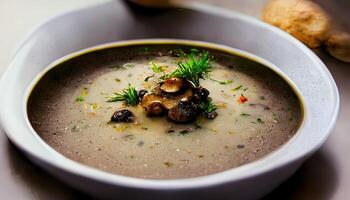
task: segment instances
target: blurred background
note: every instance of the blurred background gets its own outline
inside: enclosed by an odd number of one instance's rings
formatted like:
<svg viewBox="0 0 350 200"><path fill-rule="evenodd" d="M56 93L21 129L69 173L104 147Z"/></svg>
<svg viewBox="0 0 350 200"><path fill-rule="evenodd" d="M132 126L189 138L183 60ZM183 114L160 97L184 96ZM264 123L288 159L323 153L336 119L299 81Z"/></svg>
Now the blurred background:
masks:
<svg viewBox="0 0 350 200"><path fill-rule="evenodd" d="M315 0L314 2L322 8L331 19L331 26L345 34L335 38L336 42L330 44L322 43L320 47L312 49L325 63L336 80L341 96L341 106L339 119L332 134L324 146L313 156L287 181L265 198L266 199L349 199L350 193L350 159L348 155L350 151L350 78L350 64L330 56L325 50L332 47L331 51L345 60L349 58L349 39L346 32L350 32L350 0ZM30 163L8 140L5 135L0 133L0 199L67 199L90 198L58 181ZM4 71L16 46L30 30L44 20L56 14L101 3L108 0L0 0L0 75ZM197 0L196 2L206 3L240 12L260 19L264 8L269 1L265 0ZM150 6L156 0L151 0L145 3ZM340 48L336 45L340 40ZM134 0L139 3L143 0Z"/></svg>

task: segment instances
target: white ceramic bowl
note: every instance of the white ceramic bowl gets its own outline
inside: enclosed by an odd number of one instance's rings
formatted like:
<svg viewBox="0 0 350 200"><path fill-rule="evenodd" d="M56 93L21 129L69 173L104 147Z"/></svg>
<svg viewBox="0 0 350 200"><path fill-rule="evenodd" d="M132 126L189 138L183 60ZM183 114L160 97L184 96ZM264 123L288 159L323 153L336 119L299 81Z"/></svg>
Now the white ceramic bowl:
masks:
<svg viewBox="0 0 350 200"><path fill-rule="evenodd" d="M0 82L0 119L9 139L35 163L65 182L88 193L105 198L116 198L131 197L135 199L176 199L180 198L191 199L195 198L214 199L253 199L258 198L270 191L293 173L303 162L307 158L323 144L335 123L339 106L339 96L335 83L325 65L305 46L287 34L273 27L252 18L229 11L200 4L183 4L184 9L148 14L136 13L119 0L110 2L60 15L50 19L38 27L21 43L12 59L11 63ZM41 140L31 127L26 116L26 92L31 82L44 68L57 59L71 53L96 45L129 39L139 39L142 38L167 38L190 39L216 43L243 50L249 52L269 61L276 66L293 81L303 97L306 110L305 118L302 126L294 137L284 146L267 157L243 166L219 173L201 177L185 179L165 180L150 180L126 177L110 174L72 161L59 154Z"/></svg>

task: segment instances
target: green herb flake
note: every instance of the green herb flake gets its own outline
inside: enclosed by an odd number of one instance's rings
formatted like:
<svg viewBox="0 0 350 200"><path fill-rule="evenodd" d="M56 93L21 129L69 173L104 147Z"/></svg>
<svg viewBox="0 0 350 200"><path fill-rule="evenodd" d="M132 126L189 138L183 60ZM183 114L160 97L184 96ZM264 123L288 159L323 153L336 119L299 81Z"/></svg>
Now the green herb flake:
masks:
<svg viewBox="0 0 350 200"><path fill-rule="evenodd" d="M241 85L239 85L237 86L230 91L236 91L242 88L244 86Z"/></svg>
<svg viewBox="0 0 350 200"><path fill-rule="evenodd" d="M200 52L201 51L195 48L191 48L190 51L191 53L195 54L199 54Z"/></svg>
<svg viewBox="0 0 350 200"><path fill-rule="evenodd" d="M224 85L226 84L230 84L233 83L233 80L224 80L226 81L222 81L219 83Z"/></svg>
<svg viewBox="0 0 350 200"><path fill-rule="evenodd" d="M72 132L76 132L80 130L80 129L79 125L74 125L71 129Z"/></svg>
<svg viewBox="0 0 350 200"><path fill-rule="evenodd" d="M203 113L209 113L215 111L217 108L217 106L213 103L211 99L207 99L209 100L205 102L201 102L199 105L200 110L201 109Z"/></svg>
<svg viewBox="0 0 350 200"><path fill-rule="evenodd" d="M77 96L75 100L78 101L84 101L86 99L82 96L78 96L78 98Z"/></svg>
<svg viewBox="0 0 350 200"><path fill-rule="evenodd" d="M121 82L122 81L118 78L115 78L116 83L117 82Z"/></svg>
<svg viewBox="0 0 350 200"><path fill-rule="evenodd" d="M162 73L164 71L161 66L156 65L152 60L150 63L150 68L153 72L158 73Z"/></svg>
<svg viewBox="0 0 350 200"><path fill-rule="evenodd" d="M218 80L211 78L209 78L210 80L218 83L222 85L230 84L233 83L233 80Z"/></svg>
<svg viewBox="0 0 350 200"><path fill-rule="evenodd" d="M182 130L178 132L182 135L185 135L189 133L190 131L186 129Z"/></svg>
<svg viewBox="0 0 350 200"><path fill-rule="evenodd" d="M88 88L87 87L83 87L83 90L81 91L79 96L75 98L77 99L74 100L82 102L83 100L84 102L85 98L88 94Z"/></svg>
<svg viewBox="0 0 350 200"><path fill-rule="evenodd" d="M240 116L245 117L252 116L250 114L246 113L241 113Z"/></svg>
<svg viewBox="0 0 350 200"><path fill-rule="evenodd" d="M115 93L115 95L111 97L109 97L105 100L108 102L125 101L126 104L133 106L137 105L139 102L139 98L136 90L135 87L134 87L129 84L128 83L128 88L123 90L123 92L121 93Z"/></svg>
<svg viewBox="0 0 350 200"><path fill-rule="evenodd" d="M264 122L261 118L257 118L257 122L263 124L264 124Z"/></svg>

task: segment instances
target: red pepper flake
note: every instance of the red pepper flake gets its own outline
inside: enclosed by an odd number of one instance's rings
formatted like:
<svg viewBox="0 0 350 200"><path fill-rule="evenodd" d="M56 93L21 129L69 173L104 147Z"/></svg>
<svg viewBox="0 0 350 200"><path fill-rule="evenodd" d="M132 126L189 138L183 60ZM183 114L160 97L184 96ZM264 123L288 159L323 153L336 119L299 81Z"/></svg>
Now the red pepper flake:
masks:
<svg viewBox="0 0 350 200"><path fill-rule="evenodd" d="M241 95L238 99L239 104L240 103L244 103L248 101L248 97L247 99L242 93Z"/></svg>

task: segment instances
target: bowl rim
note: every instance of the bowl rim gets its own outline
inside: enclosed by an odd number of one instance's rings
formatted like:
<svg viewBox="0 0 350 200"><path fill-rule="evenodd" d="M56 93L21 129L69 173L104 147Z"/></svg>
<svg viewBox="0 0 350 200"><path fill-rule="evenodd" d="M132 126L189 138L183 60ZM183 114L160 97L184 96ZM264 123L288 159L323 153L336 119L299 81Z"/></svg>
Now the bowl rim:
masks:
<svg viewBox="0 0 350 200"><path fill-rule="evenodd" d="M47 163L65 171L110 184L120 185L137 188L150 189L166 190L189 189L208 186L211 186L228 182L237 181L259 175L286 165L316 151L325 141L334 125L337 118L339 107L339 94L334 81L327 68L313 52L291 36L284 32L276 28L262 22L254 18L225 9L207 5L201 3L197 4L190 3L186 3L181 5L182 7L206 12L216 14L222 16L233 17L253 24L256 26L261 26L270 30L278 34L296 45L312 60L319 66L326 75L332 87L334 101L332 118L328 125L325 129L321 139L319 139L317 144L302 154L291 157L269 167L261 168L239 176L228 176L226 172L239 171L238 169L244 168L249 165L261 161L258 160L239 167L210 175L199 177L180 179L169 179L163 180L143 179L116 175L101 171L94 168L76 163L79 167L79 170L74 170L70 167L64 166L64 164L59 164L43 158L32 151L28 147L24 147L20 144L16 142L16 138L12 135L7 133L11 132L6 122L7 120L3 112L0 111L0 120L7 135L15 145L37 159ZM11 60L10 65L11 66L15 59L17 54L25 44L36 31L50 21L75 11L69 11L53 16L39 25L31 32L27 36L17 48L16 51ZM0 88L3 87L5 77L9 75L9 66L2 77L0 84ZM69 161L66 162L75 162L61 155L61 156ZM92 170L97 171L95 175L91 175ZM290 140L281 147L282 148L286 146L291 140ZM304 117L306 117L307 107L305 106L305 112ZM261 159L265 160L266 156ZM289 76L281 76L284 78ZM302 94L298 97L302 98ZM280 148L276 152L280 152ZM294 82L289 81L289 84Z"/></svg>

